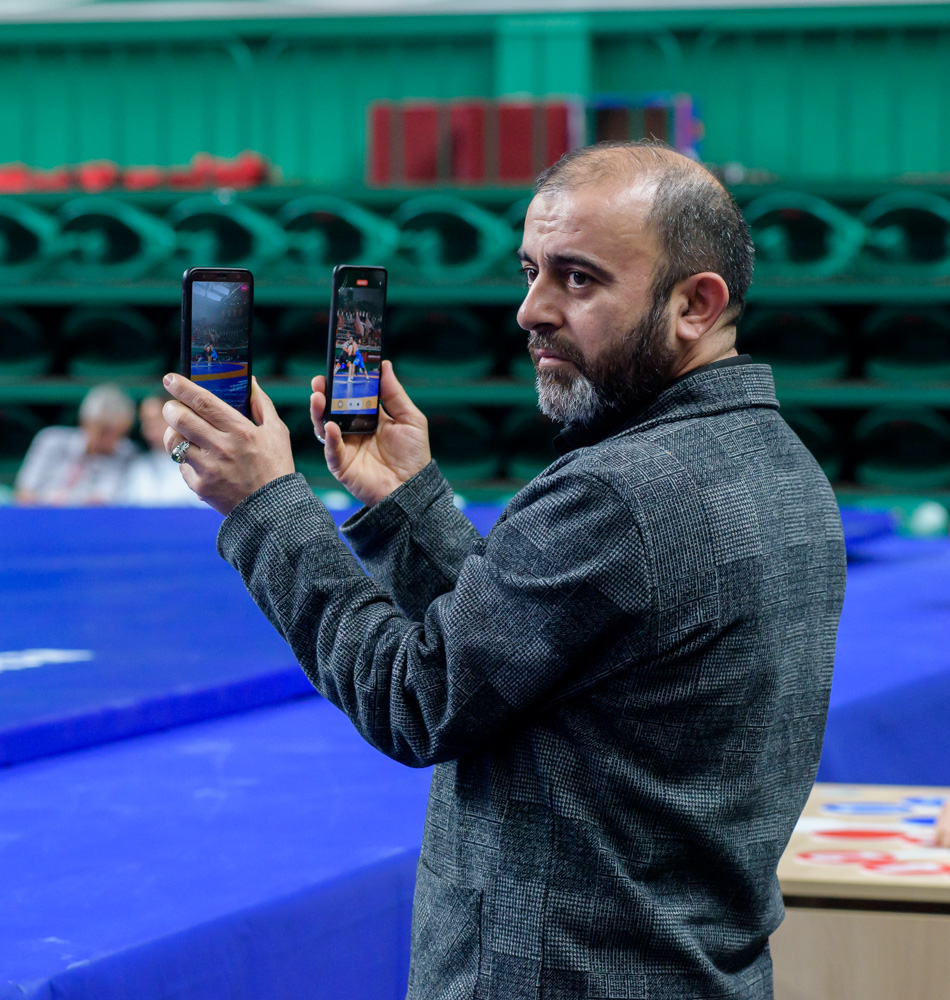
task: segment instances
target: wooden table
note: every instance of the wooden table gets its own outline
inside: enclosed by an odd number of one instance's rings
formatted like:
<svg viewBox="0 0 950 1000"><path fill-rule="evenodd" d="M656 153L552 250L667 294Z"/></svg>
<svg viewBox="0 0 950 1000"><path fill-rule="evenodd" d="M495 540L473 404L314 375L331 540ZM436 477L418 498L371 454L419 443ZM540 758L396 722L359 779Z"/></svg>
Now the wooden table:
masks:
<svg viewBox="0 0 950 1000"><path fill-rule="evenodd" d="M815 787L781 861L778 871L787 910L786 920L772 938L776 1000L943 1000L950 997L950 849L933 848L934 820L944 800L950 796L949 788L820 784Z"/></svg>

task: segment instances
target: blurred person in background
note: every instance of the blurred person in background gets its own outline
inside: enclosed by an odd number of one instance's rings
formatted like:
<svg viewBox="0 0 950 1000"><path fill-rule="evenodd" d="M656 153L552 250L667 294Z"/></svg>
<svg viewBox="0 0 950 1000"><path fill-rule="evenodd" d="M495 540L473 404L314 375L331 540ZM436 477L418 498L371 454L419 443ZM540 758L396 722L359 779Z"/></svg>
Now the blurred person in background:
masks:
<svg viewBox="0 0 950 1000"><path fill-rule="evenodd" d="M167 426L162 411L165 399L154 395L142 400L139 407L139 422L141 435L148 449L147 453L135 457L130 463L123 483L118 492L115 502L121 505L145 507L206 506L185 483L178 467L169 461L163 442Z"/></svg>
<svg viewBox="0 0 950 1000"><path fill-rule="evenodd" d="M15 503L22 505L57 506L99 506L113 503L124 482L130 464L137 451L128 437L135 415L134 402L117 386L105 384L91 388L79 407L79 427L51 426L40 431L33 440L15 481Z"/></svg>

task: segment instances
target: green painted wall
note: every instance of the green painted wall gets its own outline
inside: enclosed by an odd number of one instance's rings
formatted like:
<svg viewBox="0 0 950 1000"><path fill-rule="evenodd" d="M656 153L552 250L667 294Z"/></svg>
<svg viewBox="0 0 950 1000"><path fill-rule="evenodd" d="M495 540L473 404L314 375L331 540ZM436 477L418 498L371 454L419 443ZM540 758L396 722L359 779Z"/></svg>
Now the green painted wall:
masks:
<svg viewBox="0 0 950 1000"><path fill-rule="evenodd" d="M602 38L595 41L595 90L683 89L697 96L706 128L705 158L714 162L736 161L791 177L849 180L888 179L905 172L946 171L950 160L950 29L940 28L743 31L729 30Z"/></svg>
<svg viewBox="0 0 950 1000"><path fill-rule="evenodd" d="M705 159L714 162L736 161L795 180L882 181L907 172L939 172L950 166L950 7L936 6L568 15L424 17L98 24L3 25L0 31L0 162L21 160L44 168L101 156L125 163L183 162L200 149L228 157L249 146L266 154L292 178L334 187L362 182L366 103L375 98L438 98L527 94L539 96L681 90L694 94L706 124Z"/></svg>

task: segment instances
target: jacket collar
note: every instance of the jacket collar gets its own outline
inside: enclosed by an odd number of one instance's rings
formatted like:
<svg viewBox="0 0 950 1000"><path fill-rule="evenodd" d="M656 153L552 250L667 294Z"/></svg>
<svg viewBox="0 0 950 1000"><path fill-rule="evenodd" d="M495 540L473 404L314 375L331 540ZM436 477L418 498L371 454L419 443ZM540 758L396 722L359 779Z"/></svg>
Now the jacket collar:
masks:
<svg viewBox="0 0 950 1000"><path fill-rule="evenodd" d="M730 360L729 364L715 363L701 367L677 379L634 415L607 420L593 428L567 427L555 438L554 446L562 456L577 448L596 444L612 436L631 431L645 430L660 423L678 421L752 407L778 408L771 368L767 365L752 363L746 354Z"/></svg>

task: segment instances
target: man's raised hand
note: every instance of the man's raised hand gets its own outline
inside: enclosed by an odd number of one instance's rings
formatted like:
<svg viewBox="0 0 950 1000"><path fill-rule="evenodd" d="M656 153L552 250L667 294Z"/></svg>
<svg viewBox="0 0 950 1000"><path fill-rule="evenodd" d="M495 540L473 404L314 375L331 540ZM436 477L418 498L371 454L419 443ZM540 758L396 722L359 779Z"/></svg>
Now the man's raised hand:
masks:
<svg viewBox="0 0 950 1000"><path fill-rule="evenodd" d="M337 423L323 421L326 404L326 378L318 375L312 380L311 417L317 436L325 441L325 455L329 471L350 493L366 506L372 506L429 464L431 459L426 418L412 402L394 374L390 361L383 361L380 377L380 409L377 430L372 434L352 434L344 436Z"/></svg>
<svg viewBox="0 0 950 1000"><path fill-rule="evenodd" d="M164 446L169 453L184 440L190 442L181 465L182 474L188 486L203 500L220 513L227 514L240 502L268 482L295 471L288 430L278 415L271 401L253 379L250 406L253 422L202 387L180 375L170 374L165 377L164 384L174 399L164 403L163 414L169 426L165 433Z"/></svg>

